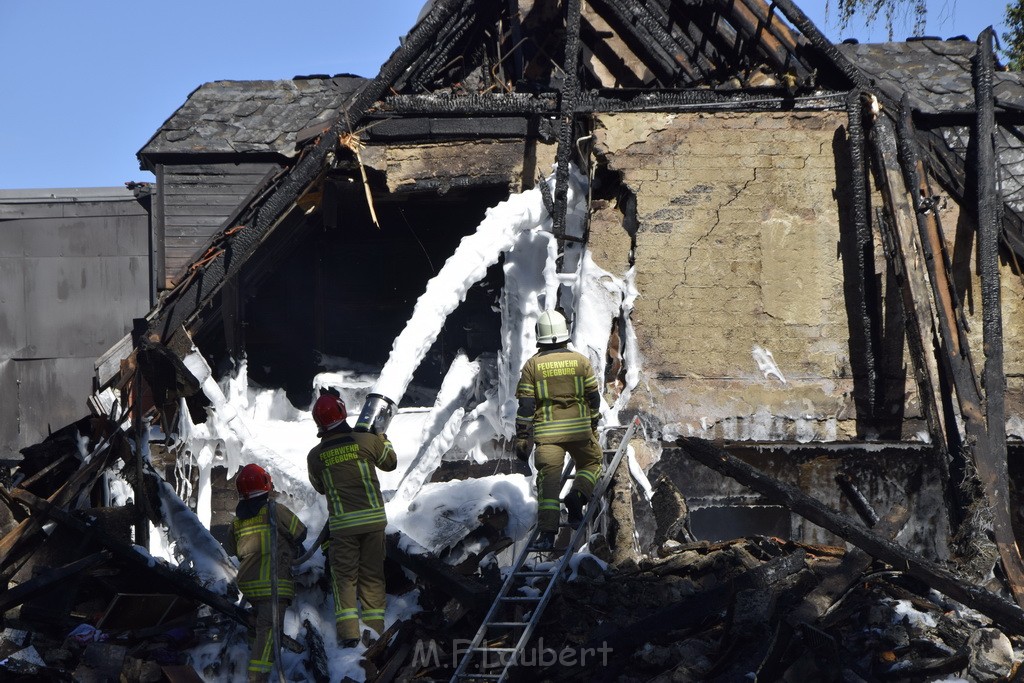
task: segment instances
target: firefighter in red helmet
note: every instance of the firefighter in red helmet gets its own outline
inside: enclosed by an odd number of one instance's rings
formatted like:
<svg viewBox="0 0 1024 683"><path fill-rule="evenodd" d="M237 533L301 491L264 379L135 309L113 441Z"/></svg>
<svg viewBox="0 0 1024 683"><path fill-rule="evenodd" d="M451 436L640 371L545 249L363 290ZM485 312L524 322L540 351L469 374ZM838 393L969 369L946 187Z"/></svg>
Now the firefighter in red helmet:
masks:
<svg viewBox="0 0 1024 683"><path fill-rule="evenodd" d="M248 668L248 681L266 681L277 657L273 645L273 629L281 630L285 609L294 596L294 584L290 578L291 562L306 536L306 527L290 509L269 499L274 486L270 475L260 465L246 464L236 476L236 485L240 498L226 546L228 554L239 557L238 588L253 607L255 615L255 630L250 636L250 657ZM273 584L270 561L276 564L276 588ZM272 603L272 594L276 590L278 601L276 608ZM277 615L277 624L273 623L275 611ZM276 548L276 559L272 549Z"/></svg>
<svg viewBox="0 0 1024 683"><path fill-rule="evenodd" d="M353 647L358 643L360 611L357 602L361 604L361 620L378 635L383 632L386 597L384 574L384 531L387 521L376 469L392 472L397 466L396 454L386 435L354 431L346 422L347 410L336 390L322 389L312 411L321 441L307 456L308 474L313 488L327 497L330 534L328 554L335 607L337 638L343 647Z"/></svg>

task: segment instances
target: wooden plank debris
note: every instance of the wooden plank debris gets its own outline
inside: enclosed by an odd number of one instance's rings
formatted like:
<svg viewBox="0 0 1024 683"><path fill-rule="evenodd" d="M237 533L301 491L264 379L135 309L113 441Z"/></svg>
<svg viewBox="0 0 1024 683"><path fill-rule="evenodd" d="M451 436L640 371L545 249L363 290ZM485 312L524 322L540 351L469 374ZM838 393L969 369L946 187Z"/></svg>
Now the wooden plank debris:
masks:
<svg viewBox="0 0 1024 683"><path fill-rule="evenodd" d="M234 619L245 625L249 620L249 613L226 598L211 591L190 580L185 576L141 553L131 544L109 535L90 525L60 508L26 491L15 490L12 495L31 507L37 518L50 519L82 534L90 534L116 558L127 562L145 572L151 572L177 589L181 595L193 598Z"/></svg>
<svg viewBox="0 0 1024 683"><path fill-rule="evenodd" d="M1024 635L1024 611L1019 606L972 583L933 562L919 556L849 520L792 486L777 481L708 442L700 439L685 437L677 440L676 444L685 454L767 497L774 502L784 505L792 512L799 515L859 547L869 554L926 583L932 588L984 614L1013 634Z"/></svg>

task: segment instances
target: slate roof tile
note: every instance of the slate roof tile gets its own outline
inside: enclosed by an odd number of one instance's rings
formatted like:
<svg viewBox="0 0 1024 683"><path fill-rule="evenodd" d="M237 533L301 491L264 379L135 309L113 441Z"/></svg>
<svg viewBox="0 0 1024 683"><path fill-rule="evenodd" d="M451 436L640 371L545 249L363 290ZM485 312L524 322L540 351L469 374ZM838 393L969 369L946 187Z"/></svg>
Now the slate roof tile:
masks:
<svg viewBox="0 0 1024 683"><path fill-rule="evenodd" d="M345 75L326 78L304 78L275 81L217 81L204 84L191 93L186 101L160 128L137 154L145 166L147 158L154 155L204 153L270 152L289 157L295 154L296 134L314 123L329 120L358 88L367 81L363 78Z"/></svg>

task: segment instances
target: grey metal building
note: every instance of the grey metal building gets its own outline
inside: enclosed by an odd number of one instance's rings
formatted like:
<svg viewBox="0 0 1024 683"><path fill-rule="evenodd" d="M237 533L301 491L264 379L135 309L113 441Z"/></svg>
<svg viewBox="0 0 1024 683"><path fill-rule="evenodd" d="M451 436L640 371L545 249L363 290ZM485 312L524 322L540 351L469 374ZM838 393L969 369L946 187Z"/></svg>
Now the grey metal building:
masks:
<svg viewBox="0 0 1024 683"><path fill-rule="evenodd" d="M40 442L48 433L90 414L85 400L92 392L95 360L131 330L133 318L144 316L153 303L154 284L150 254L150 185L141 183L133 189L103 188L0 190L0 458L12 458L20 448Z"/></svg>

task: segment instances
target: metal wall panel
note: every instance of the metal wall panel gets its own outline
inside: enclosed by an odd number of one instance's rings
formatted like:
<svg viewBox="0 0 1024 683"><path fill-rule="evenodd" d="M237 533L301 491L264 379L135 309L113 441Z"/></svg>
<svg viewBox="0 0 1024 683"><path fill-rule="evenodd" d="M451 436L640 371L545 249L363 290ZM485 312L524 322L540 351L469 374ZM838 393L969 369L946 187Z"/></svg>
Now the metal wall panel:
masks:
<svg viewBox="0 0 1024 683"><path fill-rule="evenodd" d="M25 226L29 221L9 220L7 221L0 219L0 258L7 257L19 257L23 255L25 250L24 242Z"/></svg>
<svg viewBox="0 0 1024 683"><path fill-rule="evenodd" d="M25 226L22 255L29 257L90 256L143 255L148 252L148 231L141 233L146 241L140 245L137 239L131 239L122 244L119 238L138 232L137 226L144 217L136 216L110 216L24 219L7 222L16 226Z"/></svg>
<svg viewBox="0 0 1024 683"><path fill-rule="evenodd" d="M17 373L14 360L0 358L0 459L17 459L14 455L21 447L19 440L18 395Z"/></svg>
<svg viewBox="0 0 1024 683"><path fill-rule="evenodd" d="M24 272L24 258L0 257L0 359L16 356L27 344L25 317ZM0 232L0 238L4 233Z"/></svg>
<svg viewBox="0 0 1024 683"><path fill-rule="evenodd" d="M86 400L91 393L96 361L132 329L132 319L147 314L150 300L149 216L132 194L118 188L59 191L0 191L0 430L0 447L14 451L42 440L51 429L55 430L88 414Z"/></svg>
<svg viewBox="0 0 1024 683"><path fill-rule="evenodd" d="M96 359L130 330L132 318L144 316L149 308L147 263L137 257L83 257L25 258L25 322L28 339L26 357L64 357Z"/></svg>
<svg viewBox="0 0 1024 683"><path fill-rule="evenodd" d="M18 384L19 422L18 449L42 441L49 433L87 416L89 412L86 401L92 390L93 362L89 359L56 358L15 361L14 366Z"/></svg>

